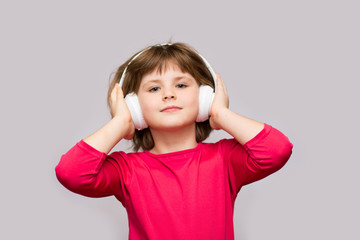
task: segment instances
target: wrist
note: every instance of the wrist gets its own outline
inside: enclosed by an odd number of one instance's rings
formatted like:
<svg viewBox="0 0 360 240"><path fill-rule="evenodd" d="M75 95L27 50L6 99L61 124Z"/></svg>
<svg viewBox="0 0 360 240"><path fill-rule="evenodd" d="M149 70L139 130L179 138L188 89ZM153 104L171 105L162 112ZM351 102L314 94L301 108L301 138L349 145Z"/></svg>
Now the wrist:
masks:
<svg viewBox="0 0 360 240"><path fill-rule="evenodd" d="M128 140L132 138L132 134L133 135L135 130L133 122L131 118L126 118L122 116L116 115L118 116L114 116L112 120L109 122L112 122L112 125L116 126L117 130L114 130L119 133L122 139L123 138L128 139Z"/></svg>
<svg viewBox="0 0 360 240"><path fill-rule="evenodd" d="M215 111L214 110L211 114L211 120L214 128L217 129L223 129L224 131L224 127L227 119L228 119L229 113L232 111L227 108L222 108Z"/></svg>

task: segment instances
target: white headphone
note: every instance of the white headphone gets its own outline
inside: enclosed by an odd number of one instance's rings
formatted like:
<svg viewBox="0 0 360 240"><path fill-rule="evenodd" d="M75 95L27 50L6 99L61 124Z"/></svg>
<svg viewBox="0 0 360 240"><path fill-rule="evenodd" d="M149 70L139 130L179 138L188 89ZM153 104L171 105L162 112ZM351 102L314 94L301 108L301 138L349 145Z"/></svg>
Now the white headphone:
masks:
<svg viewBox="0 0 360 240"><path fill-rule="evenodd" d="M209 118L210 114L211 106L215 93L213 88L208 85L201 85L199 89L199 112L197 117L196 122L201 122L205 121ZM125 100L131 114L132 120L136 129L141 130L147 128L148 126L144 119L139 101L137 96L135 92L133 92L126 95ZM127 65L122 74L121 78L119 82L120 87L122 87L126 72L128 67L131 63L134 60L144 52L149 49L153 46L152 46L145 49L134 56ZM214 85L216 90L216 75L214 71L206 59L198 53L198 54L202 59L206 65L211 74L214 81ZM170 43L161 44L155 45L156 46L173 45Z"/></svg>

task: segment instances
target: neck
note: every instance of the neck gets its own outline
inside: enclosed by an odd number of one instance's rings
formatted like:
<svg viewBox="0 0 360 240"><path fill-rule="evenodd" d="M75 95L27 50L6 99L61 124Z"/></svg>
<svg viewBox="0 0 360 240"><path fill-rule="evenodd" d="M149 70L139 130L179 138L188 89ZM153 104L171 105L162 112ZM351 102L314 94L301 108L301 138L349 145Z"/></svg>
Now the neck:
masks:
<svg viewBox="0 0 360 240"><path fill-rule="evenodd" d="M179 151L194 148L197 146L196 137L196 127L195 123L192 125L187 127L169 131L168 130L164 131L162 130L150 129L154 142L154 148L148 151L155 154L161 154Z"/></svg>

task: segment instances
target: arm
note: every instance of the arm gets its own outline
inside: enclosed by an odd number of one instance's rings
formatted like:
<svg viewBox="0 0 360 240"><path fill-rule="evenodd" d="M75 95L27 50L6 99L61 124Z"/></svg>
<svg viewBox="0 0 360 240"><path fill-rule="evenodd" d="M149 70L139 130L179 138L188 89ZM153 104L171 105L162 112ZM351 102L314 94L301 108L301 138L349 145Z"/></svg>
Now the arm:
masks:
<svg viewBox="0 0 360 240"><path fill-rule="evenodd" d="M292 152L292 145L287 137L279 131L271 126L248 118L235 113L228 109L228 96L224 85L219 75L217 75L217 88L211 110L210 125L215 129L220 129L224 130L233 136L236 139L232 141L222 141L225 146L224 151L229 161L229 175L232 185L234 193L237 193L243 185L259 180L273 173L281 168L288 160Z"/></svg>
<svg viewBox="0 0 360 240"><path fill-rule="evenodd" d="M228 163L229 179L231 184L232 192L235 194L245 185L259 180L266 177L282 168L291 156L293 146L287 137L277 129L269 125L265 124L264 129L253 138L243 145L242 145L235 139L227 139L222 141L222 146L223 152Z"/></svg>
<svg viewBox="0 0 360 240"><path fill-rule="evenodd" d="M130 178L129 166L126 160L126 155L120 153L106 154L123 138L131 138L134 132L134 128L130 114L125 103L121 89L116 85L111 94L111 108L113 119L100 129L93 134L78 143L65 154L61 158L60 162L56 167L56 175L58 179L65 187L74 192L83 195L91 197L102 197L111 195L124 196L124 187Z"/></svg>
<svg viewBox="0 0 360 240"><path fill-rule="evenodd" d="M211 127L216 130L221 129L227 132L235 138L240 144L244 144L254 137L264 128L264 124L260 122L256 121L240 115L228 109L228 105L229 101L225 86L219 74L217 74L217 87L213 103L211 108L211 112L210 123Z"/></svg>
<svg viewBox="0 0 360 240"><path fill-rule="evenodd" d="M124 203L124 201L127 197L126 185L131 181L131 171L132 167L131 162L129 162L126 154L122 152L115 152L109 155L99 151L89 145L83 141L80 141L61 157L59 164L55 168L56 175L60 183L69 190L75 193L90 197L104 197L114 195L121 201Z"/></svg>
<svg viewBox="0 0 360 240"><path fill-rule="evenodd" d="M133 135L135 130L131 117L131 115L124 99L123 93L120 86L117 83L111 93L111 106L110 106L113 117L107 124L94 133L88 137L84 139L84 143L85 142L94 148L101 152L109 153L112 148L123 138L127 139L131 139Z"/></svg>

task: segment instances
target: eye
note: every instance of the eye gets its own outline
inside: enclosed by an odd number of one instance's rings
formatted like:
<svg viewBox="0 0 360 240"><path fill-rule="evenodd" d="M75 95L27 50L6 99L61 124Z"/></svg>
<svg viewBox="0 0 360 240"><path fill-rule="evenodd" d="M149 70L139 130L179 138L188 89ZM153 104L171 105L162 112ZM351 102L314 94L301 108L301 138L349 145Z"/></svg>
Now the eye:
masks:
<svg viewBox="0 0 360 240"><path fill-rule="evenodd" d="M185 88L188 87L184 84L177 84L176 87L179 88Z"/></svg>
<svg viewBox="0 0 360 240"><path fill-rule="evenodd" d="M155 92L159 90L161 88L157 87L154 87L150 89L149 92Z"/></svg>

